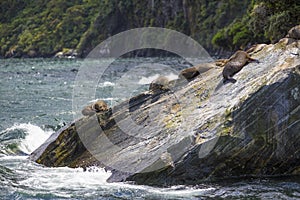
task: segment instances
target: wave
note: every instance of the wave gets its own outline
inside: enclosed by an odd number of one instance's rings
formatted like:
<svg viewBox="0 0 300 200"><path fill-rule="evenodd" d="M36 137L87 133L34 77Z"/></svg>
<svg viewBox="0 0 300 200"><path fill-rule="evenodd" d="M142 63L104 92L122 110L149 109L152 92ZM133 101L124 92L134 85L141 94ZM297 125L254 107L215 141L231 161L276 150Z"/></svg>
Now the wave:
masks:
<svg viewBox="0 0 300 200"><path fill-rule="evenodd" d="M155 187L144 185L136 185L128 183L124 182L126 183L110 183L110 189L113 190L120 190L135 191L135 193L142 194L142 196L146 199L178 199L199 199L200 196L204 196L207 194L214 192L217 188L210 186L195 187L182 185L177 185L169 187L163 188Z"/></svg>
<svg viewBox="0 0 300 200"><path fill-rule="evenodd" d="M59 193L68 188L72 188L72 190L81 190L86 188L96 190L102 185L107 184L106 180L112 173L108 172L101 168L93 167L93 169L87 169L86 171L81 168L71 168L65 167L51 168L47 168L36 166L38 167L34 167L34 170L30 170L30 175L25 179L20 181L19 184L25 187L28 187L35 190L47 190L50 192L55 191ZM65 197L70 197L69 195Z"/></svg>
<svg viewBox="0 0 300 200"><path fill-rule="evenodd" d="M39 127L40 126L33 125L30 123L23 123L21 124L16 124L9 128L5 129L5 130L0 132L0 151L2 154L11 155L16 155L14 154L23 155L28 155L31 153L43 143L54 131L52 130L48 130L46 131Z"/></svg>

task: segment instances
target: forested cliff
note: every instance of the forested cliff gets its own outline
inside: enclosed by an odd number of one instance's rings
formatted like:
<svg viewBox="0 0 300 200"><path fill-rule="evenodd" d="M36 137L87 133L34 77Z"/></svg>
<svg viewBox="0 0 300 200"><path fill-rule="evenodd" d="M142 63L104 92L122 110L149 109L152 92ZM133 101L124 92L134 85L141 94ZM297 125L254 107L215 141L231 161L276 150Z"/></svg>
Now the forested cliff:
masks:
<svg viewBox="0 0 300 200"><path fill-rule="evenodd" d="M209 0L159 0L147 0L143 1L133 0L125 0L121 1L113 0L73 0L69 1L61 0L0 0L0 57L50 57L61 51L66 51L70 49L76 49L80 56L84 56L100 42L115 34L132 28L153 26L169 28L187 34L197 41L211 53L218 54L224 51L231 51L248 46L255 43L274 42L283 37L286 32L300 21L300 2L296 0Z"/></svg>

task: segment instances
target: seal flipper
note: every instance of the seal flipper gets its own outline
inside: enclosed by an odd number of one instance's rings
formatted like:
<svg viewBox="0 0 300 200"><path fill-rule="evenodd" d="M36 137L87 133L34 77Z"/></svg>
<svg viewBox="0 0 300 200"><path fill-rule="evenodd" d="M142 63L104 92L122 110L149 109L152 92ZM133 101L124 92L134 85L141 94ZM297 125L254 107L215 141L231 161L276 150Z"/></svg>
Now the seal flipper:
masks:
<svg viewBox="0 0 300 200"><path fill-rule="evenodd" d="M259 63L261 62L257 59L255 59L254 62Z"/></svg>
<svg viewBox="0 0 300 200"><path fill-rule="evenodd" d="M229 79L224 79L223 82L224 85L228 83L235 83L238 81L236 79L232 78L227 78Z"/></svg>
<svg viewBox="0 0 300 200"><path fill-rule="evenodd" d="M249 55L248 60L249 58L249 62L259 63L261 62L257 59L251 58Z"/></svg>

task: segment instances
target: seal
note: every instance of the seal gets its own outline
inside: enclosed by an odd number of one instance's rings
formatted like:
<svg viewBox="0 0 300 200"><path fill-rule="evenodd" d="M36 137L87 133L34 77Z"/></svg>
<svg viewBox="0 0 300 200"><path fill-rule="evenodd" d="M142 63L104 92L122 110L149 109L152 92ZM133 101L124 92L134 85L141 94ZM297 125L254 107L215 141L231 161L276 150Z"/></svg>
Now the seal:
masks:
<svg viewBox="0 0 300 200"><path fill-rule="evenodd" d="M289 30L287 36L286 34L286 38L292 38L298 40L300 39L300 25L298 25L294 27Z"/></svg>
<svg viewBox="0 0 300 200"><path fill-rule="evenodd" d="M94 103L87 106L82 110L82 114L85 116L91 116L96 113L103 112L105 112L109 110L109 108L107 104L102 100L99 100Z"/></svg>
<svg viewBox="0 0 300 200"><path fill-rule="evenodd" d="M251 62L259 62L259 61L253 58L251 58L247 52L239 50L229 58L229 60L225 65L222 73L224 78L223 83L225 83L228 81L234 83L237 81L233 78L232 77L237 73L246 65Z"/></svg>
<svg viewBox="0 0 300 200"><path fill-rule="evenodd" d="M224 65L230 60L228 59L219 59L215 61L216 66L220 67L224 67Z"/></svg>
<svg viewBox="0 0 300 200"><path fill-rule="evenodd" d="M169 79L167 77L163 76L159 76L157 79L153 80L149 86L149 91L153 93L157 93L167 91L170 89L169 86Z"/></svg>
<svg viewBox="0 0 300 200"><path fill-rule="evenodd" d="M201 63L203 64L199 64L195 66L185 69L180 72L179 77L182 78L182 77L189 81L193 79L202 73L203 73L215 67L215 64L211 63Z"/></svg>

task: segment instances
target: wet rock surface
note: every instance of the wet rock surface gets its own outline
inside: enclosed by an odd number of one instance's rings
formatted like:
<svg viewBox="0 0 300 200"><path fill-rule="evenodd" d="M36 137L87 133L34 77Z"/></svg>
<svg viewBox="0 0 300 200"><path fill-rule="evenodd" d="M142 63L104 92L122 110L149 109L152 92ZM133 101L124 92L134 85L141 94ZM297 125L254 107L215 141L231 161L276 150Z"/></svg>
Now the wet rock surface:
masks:
<svg viewBox="0 0 300 200"><path fill-rule="evenodd" d="M300 42L296 40L289 44L282 42L273 45L265 45L259 50L250 55L261 63L250 63L233 77L238 81L234 84L230 83L216 87L222 83L222 68L215 67L201 74L189 82L184 80L177 81L170 90L155 94L146 92L128 100L116 106L104 113L97 113L93 116L81 118L53 134L42 146L32 153L30 159L47 166L55 167L59 166L82 167L97 165L113 171L109 181L133 181L139 184L157 185L196 184L203 181L237 177L250 177L296 175L300 175L300 158L299 154L300 146L300 57L292 52L299 51Z"/></svg>

